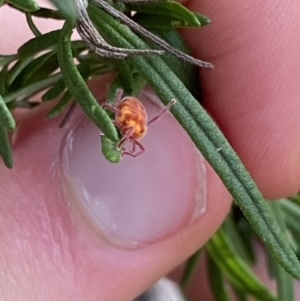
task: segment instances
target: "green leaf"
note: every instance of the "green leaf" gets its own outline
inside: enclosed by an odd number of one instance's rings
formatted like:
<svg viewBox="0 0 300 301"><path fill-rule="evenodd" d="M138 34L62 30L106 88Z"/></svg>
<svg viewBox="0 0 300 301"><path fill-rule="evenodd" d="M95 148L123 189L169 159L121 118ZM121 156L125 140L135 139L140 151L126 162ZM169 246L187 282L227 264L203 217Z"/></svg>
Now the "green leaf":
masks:
<svg viewBox="0 0 300 301"><path fill-rule="evenodd" d="M127 5L128 8L139 13L150 14L157 16L161 16L175 20L177 20L183 24L183 26L197 26L195 27L202 26L195 14L189 10L184 6L177 2L166 1L164 2L155 2L144 4L138 3L140 4L133 4Z"/></svg>
<svg viewBox="0 0 300 301"><path fill-rule="evenodd" d="M39 6L37 4L34 0L6 0L7 2L20 9L26 11L31 12L39 10Z"/></svg>
<svg viewBox="0 0 300 301"><path fill-rule="evenodd" d="M118 60L114 59L113 61L118 71L118 75L114 79L110 86L110 88L107 94L107 102L111 102L115 100L117 90L121 88L123 91L123 95L124 97L128 95L133 96L138 96L143 87L145 86L146 82L142 76L134 69L128 64L126 59Z"/></svg>
<svg viewBox="0 0 300 301"><path fill-rule="evenodd" d="M120 60L116 60L116 59L112 61L114 61L114 65L117 67L118 71L118 75L114 80L114 84L110 85L112 86L110 87L115 86L116 88L117 89L121 87L123 88L124 96L126 95L124 94L132 95L132 96L136 95L134 90L135 83L133 77L132 71L126 60L127 59ZM115 97L115 90L113 93ZM109 91L107 95L111 94ZM139 91L136 92L139 93ZM114 96L113 99L115 98Z"/></svg>
<svg viewBox="0 0 300 301"><path fill-rule="evenodd" d="M284 216L285 222L292 236L296 248L298 253L300 253L300 229L299 225L300 217L300 207L297 202L292 201L287 199L285 199L281 201L281 207L284 213Z"/></svg>
<svg viewBox="0 0 300 301"><path fill-rule="evenodd" d="M5 128L8 130L14 130L16 125L15 122L15 121L11 113L3 99L1 95L0 96L0 124Z"/></svg>
<svg viewBox="0 0 300 301"><path fill-rule="evenodd" d="M12 168L13 163L11 149L10 143L7 131L4 126L3 127L0 123L0 142L1 140L0 147L0 155L2 156L4 164L9 168Z"/></svg>
<svg viewBox="0 0 300 301"><path fill-rule="evenodd" d="M251 264L254 264L256 261L256 255L257 255L254 249L253 242L254 239L257 239L257 235L255 231L251 226L249 222L244 216L242 212L238 206L234 203L233 209L234 211L234 215L239 217L238 221L235 221L236 226L238 229L242 242L246 249L247 255L249 259Z"/></svg>
<svg viewBox="0 0 300 301"><path fill-rule="evenodd" d="M86 42L81 40L74 40L76 41L71 41L72 50L73 54L73 56L77 58L81 53L87 50L89 50L89 48L87 46ZM98 61L102 61L101 59Z"/></svg>
<svg viewBox="0 0 300 301"><path fill-rule="evenodd" d="M56 82L46 93L42 95L41 99L43 100L41 101L47 101L55 99L57 97L65 90L66 86L64 81L62 78Z"/></svg>
<svg viewBox="0 0 300 301"><path fill-rule="evenodd" d="M75 21L78 15L77 9L73 0L51 0L51 1L58 9L60 13L63 17L71 22Z"/></svg>
<svg viewBox="0 0 300 301"><path fill-rule="evenodd" d="M187 27L196 27L193 25L191 25L179 19L175 19L175 18L169 16L151 15L146 14L142 13L135 14L133 20L142 26L148 29L169 29Z"/></svg>
<svg viewBox="0 0 300 301"><path fill-rule="evenodd" d="M8 74L7 83L9 85L11 85L16 78L24 69L33 59L32 57L29 57L23 60L18 60L15 64L11 69Z"/></svg>
<svg viewBox="0 0 300 301"><path fill-rule="evenodd" d="M201 26L205 26L211 23L211 20L206 16L202 14L195 12L194 13L194 14L197 18L201 24Z"/></svg>
<svg viewBox="0 0 300 301"><path fill-rule="evenodd" d="M10 88L10 92L21 87L27 86L40 81L48 78L58 69L58 65L56 53L54 52L49 52L39 56L26 66L20 75L16 79L12 86Z"/></svg>
<svg viewBox="0 0 300 301"><path fill-rule="evenodd" d="M44 79L46 80L58 69L58 65L57 58L55 51L50 51L35 58L31 57L27 58L28 59L18 61L15 65L10 72L9 84L8 94L16 90L20 89L40 81Z"/></svg>
<svg viewBox="0 0 300 301"><path fill-rule="evenodd" d="M241 234L238 230L232 216L232 211L227 217L224 223L224 230L229 238L231 242L231 244L235 251L244 261L248 263L248 264L253 263L253 258L251 252L249 253L248 246L244 244L244 240L242 239Z"/></svg>
<svg viewBox="0 0 300 301"><path fill-rule="evenodd" d="M82 77L77 69L76 65L74 64L71 46L70 38L72 31L72 24L66 21L62 30L61 33L58 46L58 59L62 74L68 89L90 119L92 121L102 130L103 134L113 141L117 142L119 140L117 131L110 118L103 108L99 104L94 97L90 91Z"/></svg>
<svg viewBox="0 0 300 301"><path fill-rule="evenodd" d="M124 86L123 80L121 79L119 75L117 75L111 83L108 90L106 98L106 103L114 102L116 99L117 91L120 89L124 90L123 91L123 93L126 89ZM111 111L112 110L106 110L108 114L112 119L115 114ZM127 94L127 90L125 93Z"/></svg>
<svg viewBox="0 0 300 301"><path fill-rule="evenodd" d="M180 51L180 50L176 49L170 45L165 41L138 24L124 14L120 12L111 5L104 0L94 0L95 5L102 9L106 12L111 16L119 20L124 24L142 36L147 38L154 42L161 48L166 51L173 54L184 61L189 62L197 66L204 68L212 68L213 66L211 63L203 61ZM153 50L150 48L152 50L147 50L147 53L152 54L156 53L157 54L163 54L162 50ZM144 51L143 49L134 47L132 51L139 53L140 51Z"/></svg>
<svg viewBox="0 0 300 301"><path fill-rule="evenodd" d="M199 89L198 74L198 70L195 66L180 59L166 52L166 53L160 56L160 57L165 63L186 87L194 96L200 97ZM162 38L175 48L185 53L189 54L189 51L184 42L182 38L175 28L170 30L152 30L150 31Z"/></svg>
<svg viewBox="0 0 300 301"><path fill-rule="evenodd" d="M70 92L68 91L66 91L58 103L48 112L47 117L48 118L53 118L60 114L66 107L71 99L72 99L72 96Z"/></svg>
<svg viewBox="0 0 300 301"><path fill-rule="evenodd" d="M276 281L276 288L277 292L278 300L283 301L294 301L295 299L294 285L294 281L293 277L286 272L268 253L266 253L267 265L268 273L271 279L275 279Z"/></svg>
<svg viewBox="0 0 300 301"><path fill-rule="evenodd" d="M0 7L4 4L4 0L0 0Z"/></svg>
<svg viewBox="0 0 300 301"><path fill-rule="evenodd" d="M286 272L283 268L276 263L275 264L275 275L277 286L277 290L278 300L283 301L293 301L297 299L295 299L294 286L294 281L293 277Z"/></svg>
<svg viewBox="0 0 300 301"><path fill-rule="evenodd" d="M299 206L300 206L300 194L298 193L294 195L289 198L290 200Z"/></svg>
<svg viewBox="0 0 300 301"><path fill-rule="evenodd" d="M66 87L65 83L63 79L59 79L44 95L43 93L42 98L41 96L42 101L49 101L54 99L60 95L66 88ZM83 77L85 79L87 79L89 77L90 73L90 66L87 67L84 63L83 65L79 65L77 66L80 73Z"/></svg>
<svg viewBox="0 0 300 301"><path fill-rule="evenodd" d="M38 11L32 12L32 15L36 17L52 19L57 20L64 20L64 17L62 16L60 11L55 10L41 7Z"/></svg>
<svg viewBox="0 0 300 301"><path fill-rule="evenodd" d="M191 256L189 258L185 264L183 272L181 277L180 284L183 287L187 286L188 282L189 283L193 276L200 258L201 253L202 255L202 250L200 249L197 251Z"/></svg>
<svg viewBox="0 0 300 301"><path fill-rule="evenodd" d="M48 112L47 117L48 118L53 118L60 114L65 108L68 104L71 99L72 99L72 95L68 89L63 95L57 104ZM90 69L83 65L84 66L80 65L79 64L78 69L85 80L88 78ZM58 92L61 88L65 89L66 87L64 82L62 78L62 82L60 79L55 85L55 89L51 91L53 94L49 96L52 96ZM69 110L71 110L72 111L75 106L75 104L71 106ZM66 121L68 120L63 120L63 125ZM70 117L66 117L67 119Z"/></svg>
<svg viewBox="0 0 300 301"><path fill-rule="evenodd" d="M165 105L174 97L178 102L172 107L171 111L182 126L190 136L196 146L202 153L220 177L225 185L232 195L255 230L273 255L287 271L297 278L300 278L300 264L296 256L280 229L261 194L258 190L254 182L236 154L214 122L206 112L192 96L180 80L175 76L167 65L158 57L142 57L136 56L133 58L128 58L136 68L147 81ZM144 49L147 45L126 27L121 24L100 9L93 9L90 5L89 10L91 18L104 38L112 44L119 47Z"/></svg>
<svg viewBox="0 0 300 301"><path fill-rule="evenodd" d="M8 69L8 65L10 64L5 64L7 65L4 65L0 72L0 95L4 95L6 94L7 86Z"/></svg>
<svg viewBox="0 0 300 301"><path fill-rule="evenodd" d="M14 55L1 55L0 53L0 67L1 67L12 62L18 58L17 55L13 54Z"/></svg>
<svg viewBox="0 0 300 301"><path fill-rule="evenodd" d="M233 291L236 297L237 301L248 301L249 299L245 293L246 292L244 292L237 288L233 286L232 287Z"/></svg>
<svg viewBox="0 0 300 301"><path fill-rule="evenodd" d="M221 270L220 269L215 263L209 255L208 254L207 263L207 268L209 280L209 284L211 289L211 293L212 293L215 299L215 301L229 301L233 300L231 299L227 289L224 277Z"/></svg>
<svg viewBox="0 0 300 301"><path fill-rule="evenodd" d="M57 30L50 32L37 37L31 39L21 46L18 50L18 55L20 59L25 59L38 53L49 48L57 45L60 33L60 30Z"/></svg>
<svg viewBox="0 0 300 301"><path fill-rule="evenodd" d="M119 149L117 149L117 143L110 140L107 136L103 135L101 135L101 142L102 152L104 156L109 162L113 163L117 163L120 161L121 157L121 150Z"/></svg>
<svg viewBox="0 0 300 301"><path fill-rule="evenodd" d="M9 93L3 97L5 103L8 103L15 100L20 97L27 97L33 95L42 90L52 85L63 76L59 73L51 76L47 78L29 85L21 88L10 93Z"/></svg>
<svg viewBox="0 0 300 301"><path fill-rule="evenodd" d="M28 64L24 70L21 75L22 85L25 84L25 85L38 81L51 75L54 71L58 69L58 65L56 53L55 51L51 51L37 57Z"/></svg>
<svg viewBox="0 0 300 301"><path fill-rule="evenodd" d="M223 230L224 229L219 229L215 235L209 240L205 246L208 253L215 263L231 282L235 286L244 292L252 296L257 300L262 301L277 301L277 299L264 285L256 276L248 266L234 251L231 247L230 243Z"/></svg>
<svg viewBox="0 0 300 301"><path fill-rule="evenodd" d="M274 273L275 277L277 286L277 291L278 299L281 301L294 301L295 299L294 286L294 282L292 277L275 262L273 263ZM280 226L283 231L288 235L288 231L284 217L284 212L282 206L283 202L281 201L274 201L269 203L269 205L274 214L274 215Z"/></svg>

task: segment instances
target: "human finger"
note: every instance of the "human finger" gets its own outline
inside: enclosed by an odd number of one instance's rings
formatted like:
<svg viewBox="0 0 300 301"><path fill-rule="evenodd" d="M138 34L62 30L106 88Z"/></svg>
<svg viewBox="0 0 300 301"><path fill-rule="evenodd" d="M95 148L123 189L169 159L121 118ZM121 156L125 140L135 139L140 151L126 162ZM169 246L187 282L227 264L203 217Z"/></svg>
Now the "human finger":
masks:
<svg viewBox="0 0 300 301"><path fill-rule="evenodd" d="M300 43L299 31L300 23L298 16L300 7L298 1L254 1L250 2L222 1L189 1L185 4L193 10L200 11L209 16L213 22L208 26L200 30L188 30L183 33L194 54L204 60L212 62L216 67L212 70L200 70L200 79L203 97L203 104L216 121L238 154L263 193L268 198L279 198L293 193L299 190L300 168L299 156L300 152L300 141L299 137L300 125L299 119L300 107L298 99L300 92L300 79L299 75L300 65L299 49Z"/></svg>

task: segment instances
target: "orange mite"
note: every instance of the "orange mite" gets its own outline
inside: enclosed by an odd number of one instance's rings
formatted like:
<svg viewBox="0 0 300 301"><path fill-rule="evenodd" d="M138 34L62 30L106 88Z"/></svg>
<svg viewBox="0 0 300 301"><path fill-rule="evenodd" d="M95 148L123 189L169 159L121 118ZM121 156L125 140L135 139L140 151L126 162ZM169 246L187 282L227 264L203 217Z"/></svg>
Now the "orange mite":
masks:
<svg viewBox="0 0 300 301"><path fill-rule="evenodd" d="M124 98L122 98L123 91L120 88L117 92L117 94L115 102L111 104L104 104L103 108L107 108L115 112L115 118L113 122L120 131L122 138L118 144L118 149L122 149L122 155L126 154L133 157L137 157L142 154L145 150L142 144L138 141L146 134L148 125L159 119L162 115L170 109L170 107L176 103L176 99L172 99L166 107L157 115L148 121L147 114L145 108L141 102L137 98L129 96ZM124 147L128 142L132 142L132 149L127 151ZM138 151L135 150L139 147Z"/></svg>

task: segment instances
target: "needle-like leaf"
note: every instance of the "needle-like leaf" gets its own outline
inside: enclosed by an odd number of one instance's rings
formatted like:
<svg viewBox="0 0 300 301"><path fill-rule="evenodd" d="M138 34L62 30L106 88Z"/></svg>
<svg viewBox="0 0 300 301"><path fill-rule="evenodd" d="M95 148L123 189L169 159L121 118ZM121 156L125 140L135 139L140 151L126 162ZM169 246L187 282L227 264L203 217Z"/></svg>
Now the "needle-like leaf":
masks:
<svg viewBox="0 0 300 301"><path fill-rule="evenodd" d="M1 95L0 96L0 124L5 128L8 130L14 130L16 125L15 122L15 121L11 113L3 99Z"/></svg>
<svg viewBox="0 0 300 301"><path fill-rule="evenodd" d="M0 142L1 140L0 147L0 155L2 156L4 164L9 168L12 168L13 164L12 154L11 149L10 143L8 135L7 130L5 127L0 124Z"/></svg>
<svg viewBox="0 0 300 301"><path fill-rule="evenodd" d="M34 0L6 0L7 2L20 9L26 11L31 12L39 10L39 6L37 4Z"/></svg>
<svg viewBox="0 0 300 301"><path fill-rule="evenodd" d="M241 290L253 296L256 300L263 301L278 301L277 299L268 289L257 277L254 273L236 253L232 249L223 229L219 229L215 235L211 238L205 246L207 251L216 264L225 274L232 283Z"/></svg>
<svg viewBox="0 0 300 301"><path fill-rule="evenodd" d="M75 21L78 15L78 13L75 5L73 0L50 0L58 9L61 15L66 19L72 22Z"/></svg>
<svg viewBox="0 0 300 301"><path fill-rule="evenodd" d="M117 131L110 118L102 107L101 107L92 94L86 84L79 72L75 64L74 64L70 39L72 31L72 23L66 21L60 35L58 47L58 59L62 74L66 85L68 89L90 119L101 129L103 134L113 141L117 142L119 140L118 136Z"/></svg>
<svg viewBox="0 0 300 301"><path fill-rule="evenodd" d="M21 46L18 50L18 55L20 59L25 59L34 55L42 51L51 47L56 46L58 41L60 32L59 30L56 30L31 39Z"/></svg>
<svg viewBox="0 0 300 301"><path fill-rule="evenodd" d="M153 58L149 57L136 57L132 58L128 58L149 83L160 98L166 104L174 97L178 102L171 109L174 115L188 133L195 144L218 174L228 189L236 200L242 211L275 258L280 262L281 265L295 277L300 278L300 264L296 256L281 231L270 210L251 177L230 145L216 125L205 111L193 97L178 78L173 74L168 66L158 57ZM144 42L140 39L126 27L122 25L100 9L91 8L89 10L91 18L104 37L112 43L120 47L126 47L141 48L145 47Z"/></svg>

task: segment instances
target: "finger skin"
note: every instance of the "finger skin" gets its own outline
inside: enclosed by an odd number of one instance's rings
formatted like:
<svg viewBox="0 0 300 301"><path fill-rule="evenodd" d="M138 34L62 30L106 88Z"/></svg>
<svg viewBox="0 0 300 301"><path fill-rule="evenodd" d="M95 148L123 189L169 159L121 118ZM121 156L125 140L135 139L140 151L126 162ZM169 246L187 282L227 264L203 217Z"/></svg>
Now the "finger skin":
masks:
<svg viewBox="0 0 300 301"><path fill-rule="evenodd" d="M61 192L62 180L57 170L60 151L66 131L58 128L61 118L50 121L43 117L50 108L33 109L30 114L15 113L18 129L13 135L13 148L14 168L9 170L0 163L0 288L0 300L39 301L37 300L84 301L130 301L155 281L167 273L191 254L205 242L221 224L230 206L231 198L219 179L207 164L207 185L208 195L206 213L196 221L172 236L134 251L116 248L100 238L79 218L70 205L72 200L67 200ZM23 15L5 7L1 11L1 22L12 29L8 35L1 31L2 41L9 41L2 44L4 53L14 53L19 45L29 34ZM94 84L94 92L98 93L108 85L102 81ZM39 28L47 31L51 25L46 21ZM12 39L15 35L21 38Z"/></svg>
<svg viewBox="0 0 300 301"><path fill-rule="evenodd" d="M46 114L39 109L32 112L32 114L18 123L19 129L13 138L14 160L14 170L8 170L1 164L0 169L0 221L0 266L5 267L0 276L0 299L28 301L57 299L78 301L87 300L118 301L131 300L145 289L152 283L172 269L203 244L219 226L228 211L231 198L219 179L208 166L208 193L207 208L204 215L181 231L162 240L134 250L119 248L109 244L90 229L78 216L71 206L73 200L67 200L65 195L60 192L62 180L61 175L57 172L60 149L68 129L58 129L59 120L49 121L42 117Z"/></svg>
<svg viewBox="0 0 300 301"><path fill-rule="evenodd" d="M174 236L134 251L115 248L103 241L79 221L58 191L61 182L55 173L54 167L64 133L56 128L60 121L46 122L38 118L43 112L35 112L30 121L24 119L18 142L14 147L15 170L9 171L1 166L0 178L1 182L0 266L5 267L0 277L2 299L15 300L82 300L131 300L155 280L169 271L205 242L222 222L230 205L230 197L217 177L208 166L208 205L205 215L196 222ZM299 157L298 90L300 86L298 82L299 61L297 52L299 41L297 37L299 22L296 18L298 7L296 2L283 3L267 1L265 5L257 1L250 4L242 3L201 1L201 7L193 7L212 17L213 23L189 39L201 42L200 46L190 42L195 54L201 58L213 62L216 66L213 71L201 71L205 106L215 119L241 157L265 195L274 198L291 193L299 188ZM289 16L289 22L282 18L282 14Z"/></svg>
<svg viewBox="0 0 300 301"><path fill-rule="evenodd" d="M42 118L50 108L32 110L30 115L16 114L18 129L15 135L13 150L14 166L13 170L8 170L0 164L0 276L0 300L43 301L54 300L67 301L72 300L77 301L119 301L132 300L155 281L167 273L191 254L205 242L220 225L229 209L231 198L220 181L208 166L208 196L206 213L198 221L174 236L138 250L132 251L119 249L109 245L102 240L80 221L68 204L73 200L66 200L60 193L61 179L56 172L57 162L65 131L58 128L60 120L49 121ZM11 35L17 34L24 39L28 34L26 25L23 19L16 22L23 15L1 8L3 22L13 20ZM2 31L2 40L8 40L3 50L7 53L14 53L22 38L12 39ZM97 94L108 84L99 82L94 85L94 90ZM45 31L49 29L49 22L41 25Z"/></svg>
<svg viewBox="0 0 300 301"><path fill-rule="evenodd" d="M175 266L206 241L220 224L228 210L230 197L218 179L208 167L208 207L205 215L187 229L163 241L135 251L117 249L104 243L74 217L57 191L61 180L51 173L63 134L57 130L57 123L45 123L37 118L35 123L23 122L23 138L15 148L15 170L9 172L2 166L1 173L1 264L5 269L0 282L2 294L6 299L21 300L38 300L38 296L47 301L58 296L62 300L130 300L150 284ZM263 7L254 6L256 10L235 5L231 7L228 3L211 5L206 1L202 6L216 22L203 30L197 39L207 46L197 54L202 58L213 62L216 66L213 72L208 71L202 72L205 106L216 120L242 158L266 196L275 197L286 194L298 189L298 182L294 182L298 176L297 163L299 153L296 136L298 131L296 114L298 109L296 98L298 84L296 74L297 66L296 53L294 53L295 62L280 63L283 57L290 58L297 41L289 30L289 40L295 44L279 51L275 51L283 42L284 35L283 24L278 25L269 21L265 23L261 18L254 22L251 16L256 16ZM265 26L271 22L274 32L281 35L276 48L267 38L271 25ZM246 15L252 21L247 28L241 17ZM228 36L220 33L220 28L226 28ZM295 30L289 29L295 33L296 20L291 20ZM225 10L236 18L226 15L222 17ZM277 82L284 80L283 89ZM274 18L269 10L268 20ZM287 115L292 116L289 120L282 118ZM43 158L37 159L39 154L43 154ZM276 7L270 6L276 13ZM265 51L266 41L269 46Z"/></svg>
<svg viewBox="0 0 300 301"><path fill-rule="evenodd" d="M299 137L300 127L300 105L299 101L300 91L300 55L299 51L300 43L300 21L299 17L300 5L296 0L282 2L278 0L274 1L213 1L209 0L195 1L185 3L190 9L206 14L213 22L208 26L199 30L185 30L184 35L195 56L213 63L216 67L212 70L200 70L200 82L203 94L204 105L216 121L227 138L239 155L266 198L277 198L292 194L299 190L300 174L300 141Z"/></svg>

